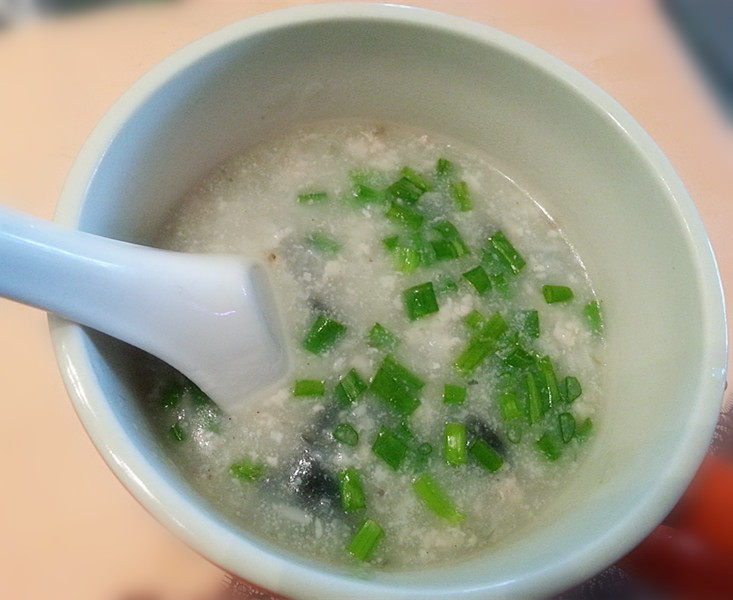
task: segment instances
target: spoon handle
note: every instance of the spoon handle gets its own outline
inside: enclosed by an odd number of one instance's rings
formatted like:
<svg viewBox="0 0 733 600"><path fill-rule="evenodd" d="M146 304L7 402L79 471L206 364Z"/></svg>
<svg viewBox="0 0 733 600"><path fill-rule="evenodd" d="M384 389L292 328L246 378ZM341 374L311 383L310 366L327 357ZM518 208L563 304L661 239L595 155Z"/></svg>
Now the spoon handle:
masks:
<svg viewBox="0 0 733 600"><path fill-rule="evenodd" d="M49 311L132 344L164 360L189 377L220 404L227 404L232 383L227 381L227 370L236 370L240 390L243 376L255 389L282 374L284 359L274 305L264 273L257 265L233 256L190 254L150 248L74 230L0 206L0 295Z"/></svg>

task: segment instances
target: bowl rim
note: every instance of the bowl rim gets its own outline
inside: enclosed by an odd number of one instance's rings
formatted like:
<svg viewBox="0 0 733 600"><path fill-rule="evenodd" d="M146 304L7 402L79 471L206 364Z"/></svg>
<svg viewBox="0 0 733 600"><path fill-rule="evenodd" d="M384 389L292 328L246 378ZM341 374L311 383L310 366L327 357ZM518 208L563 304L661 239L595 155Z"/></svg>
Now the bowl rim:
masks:
<svg viewBox="0 0 733 600"><path fill-rule="evenodd" d="M711 245L694 204L667 158L643 129L618 102L570 66L533 45L491 27L459 17L415 7L362 3L304 5L263 14L236 22L183 47L151 69L119 98L95 127L79 153L66 180L54 217L57 222L77 228L88 184L102 156L128 118L163 84L206 56L240 39L291 26L334 20L372 20L429 27L465 37L512 54L558 80L615 122L658 179L664 184L696 250L695 259L703 285L702 308L705 370L709 374L691 405L689 426L674 456L670 457L668 471L658 476L667 483L651 491L635 512L584 549L583 560L572 563L558 559L555 564L529 570L522 578L466 588L458 583L437 589L421 586L417 577L414 585L396 588L387 583L352 577L290 559L284 552L273 552L243 537L206 513L158 473L120 428L104 396L86 350L83 327L51 315L49 319L52 342L63 379L79 417L98 451L122 483L148 511L197 551L222 567L280 594L319 598L329 593L352 598L479 598L490 594L532 597L557 592L589 577L628 552L663 519L686 488L702 460L719 413L727 361L727 332L722 284Z"/></svg>

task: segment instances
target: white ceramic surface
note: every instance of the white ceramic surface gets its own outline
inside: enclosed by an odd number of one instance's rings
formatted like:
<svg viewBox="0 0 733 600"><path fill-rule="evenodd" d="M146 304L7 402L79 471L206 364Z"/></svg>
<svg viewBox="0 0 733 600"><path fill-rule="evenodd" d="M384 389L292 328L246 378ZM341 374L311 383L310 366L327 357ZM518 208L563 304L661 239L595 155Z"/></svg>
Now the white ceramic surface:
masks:
<svg viewBox="0 0 733 600"><path fill-rule="evenodd" d="M641 128L615 101L571 68L534 47L496 30L454 17L404 7L348 4L312 6L273 13L232 25L189 46L167 59L132 87L104 117L80 153L60 200L56 220L92 232L142 244L150 240L179 196L217 163L272 133L306 121L357 116L405 123L449 135L480 147L493 156L496 165L544 204L575 243L603 299L608 326L607 399L587 456L561 494L551 499L530 530L520 532L489 554L436 569L397 573L357 573L317 564L282 551L234 526L199 499L172 463L144 419L116 346L72 324L52 319L52 335L62 372L80 417L105 459L132 493L163 522L199 551L230 571L280 593L299 598L529 598L549 595L588 577L628 551L662 520L689 482L706 449L719 409L725 379L726 339L722 292L714 258L695 208L668 161Z"/></svg>

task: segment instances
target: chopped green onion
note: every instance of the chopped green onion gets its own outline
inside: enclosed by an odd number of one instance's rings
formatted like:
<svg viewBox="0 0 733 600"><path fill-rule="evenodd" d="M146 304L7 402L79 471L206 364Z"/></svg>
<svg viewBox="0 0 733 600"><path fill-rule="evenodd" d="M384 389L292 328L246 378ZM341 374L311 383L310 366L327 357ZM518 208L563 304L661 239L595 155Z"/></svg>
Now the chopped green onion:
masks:
<svg viewBox="0 0 733 600"><path fill-rule="evenodd" d="M325 395L325 382L318 380L297 380L293 387L293 395L297 397L316 396L321 396Z"/></svg>
<svg viewBox="0 0 733 600"><path fill-rule="evenodd" d="M415 204L420 197L421 197L425 190L418 186L406 177L402 177L389 186L387 190L393 197L398 198L404 202L410 204Z"/></svg>
<svg viewBox="0 0 733 600"><path fill-rule="evenodd" d="M489 278L493 290L500 295L507 296L509 292L509 283L507 277L504 273L489 273Z"/></svg>
<svg viewBox="0 0 733 600"><path fill-rule="evenodd" d="M166 386L161 394L160 403L163 408L170 409L175 408L180 402L186 389L184 385L177 381L173 381Z"/></svg>
<svg viewBox="0 0 733 600"><path fill-rule="evenodd" d="M188 437L182 427L178 424L174 424L169 428L168 432L169 436L173 441L178 442L184 441Z"/></svg>
<svg viewBox="0 0 733 600"><path fill-rule="evenodd" d="M260 463L258 463L247 460L241 460L231 465L229 471L232 477L242 480L254 480L259 479L263 474L266 468Z"/></svg>
<svg viewBox="0 0 733 600"><path fill-rule="evenodd" d="M566 402L572 402L582 394L582 389L580 383L577 378L571 376L567 376L564 381L564 398Z"/></svg>
<svg viewBox="0 0 733 600"><path fill-rule="evenodd" d="M550 461L555 461L561 456L561 449L555 437L549 432L545 432L535 443L535 447Z"/></svg>
<svg viewBox="0 0 733 600"><path fill-rule="evenodd" d="M445 425L444 436L444 455L446 462L452 465L458 465L466 463L466 429L463 424L455 423L449 423Z"/></svg>
<svg viewBox="0 0 733 600"><path fill-rule="evenodd" d="M383 244L387 250L394 250L398 246L399 240L399 236L390 236L392 237L383 238L382 241Z"/></svg>
<svg viewBox="0 0 733 600"><path fill-rule="evenodd" d="M591 432L593 427L593 423L590 418L586 418L582 423L576 424L575 431L575 436L578 440L582 442L586 441L589 436Z"/></svg>
<svg viewBox="0 0 733 600"><path fill-rule="evenodd" d="M505 320L500 313L497 312L492 315L481 328L478 336L483 339L489 339L498 340L501 335L507 330L507 325Z"/></svg>
<svg viewBox="0 0 733 600"><path fill-rule="evenodd" d="M321 314L317 318L305 338L302 346L308 351L315 354L321 354L329 349L343 336L346 331L345 326Z"/></svg>
<svg viewBox="0 0 733 600"><path fill-rule="evenodd" d="M407 274L412 273L420 264L420 257L418 251L412 247L398 246L392 251L392 261L394 270Z"/></svg>
<svg viewBox="0 0 733 600"><path fill-rule="evenodd" d="M518 368L527 367L534 363L535 359L535 356L527 351L520 345L516 345L506 357L504 361L507 365Z"/></svg>
<svg viewBox="0 0 733 600"><path fill-rule="evenodd" d="M342 377L336 386L334 391L337 399L342 406L347 407L356 400L366 390L367 386L355 369L351 369L346 375Z"/></svg>
<svg viewBox="0 0 733 600"><path fill-rule="evenodd" d="M562 441L567 444L572 440L575 432L575 418L570 412L563 412L558 415L558 427Z"/></svg>
<svg viewBox="0 0 733 600"><path fill-rule="evenodd" d="M369 346L385 351L390 351L396 347L399 342L398 341L397 337L379 323L377 322L370 330L367 336L367 342Z"/></svg>
<svg viewBox="0 0 733 600"><path fill-rule="evenodd" d="M338 476L343 512L354 512L366 508L366 499L361 482L359 472L353 468L349 468L340 472Z"/></svg>
<svg viewBox="0 0 733 600"><path fill-rule="evenodd" d="M436 260L441 261L453 260L460 257L466 253L461 243L456 240L447 240L443 239L441 240L436 240L431 242L431 246L436 259Z"/></svg>
<svg viewBox="0 0 733 600"><path fill-rule="evenodd" d="M411 208L392 202L385 214L386 217L394 222L412 229L419 229L423 222L424 218L423 216Z"/></svg>
<svg viewBox="0 0 733 600"><path fill-rule="evenodd" d="M597 301L593 301L586 304L583 311L586 317L590 329L593 334L597 336L602 336L603 334L604 325L601 311L600 302Z"/></svg>
<svg viewBox="0 0 733 600"><path fill-rule="evenodd" d="M558 407L563 399L558 384L553 365L549 356L543 356L536 361L541 375L544 381L544 388L546 392L547 408Z"/></svg>
<svg viewBox="0 0 733 600"><path fill-rule="evenodd" d="M527 399L527 410L530 424L536 424L542 419L542 411L540 395L535 379L532 373L527 373L525 380L525 387Z"/></svg>
<svg viewBox="0 0 733 600"><path fill-rule="evenodd" d="M403 292L402 297L409 320L413 321L433 313L438 312L439 308L435 294L432 282L428 282L409 288Z"/></svg>
<svg viewBox="0 0 733 600"><path fill-rule="evenodd" d="M401 170L400 175L404 178L410 181L415 187L419 188L423 192L428 191L431 187L429 183L425 178L409 167L406 166Z"/></svg>
<svg viewBox="0 0 733 600"><path fill-rule="evenodd" d="M384 173L373 170L366 170L362 171L352 171L349 175L352 187L352 196L359 202L365 204L384 202L385 194L381 190L385 186L387 181Z"/></svg>
<svg viewBox="0 0 733 600"><path fill-rule="evenodd" d="M341 423L333 430L332 434L335 439L344 444L351 446L357 446L359 438L358 433L349 423Z"/></svg>
<svg viewBox="0 0 733 600"><path fill-rule="evenodd" d="M464 374L467 374L476 368L487 357L497 349L496 341L490 338L484 339L477 337L469 342L469 344L454 363L457 369Z"/></svg>
<svg viewBox="0 0 733 600"><path fill-rule="evenodd" d="M465 515L456 508L443 490L434 480L431 475L426 473L417 478L413 484L413 487L418 496L427 506L431 510L439 516L447 520L452 523L459 523L465 519Z"/></svg>
<svg viewBox="0 0 733 600"><path fill-rule="evenodd" d="M392 432L382 426L372 446L372 451L388 465L394 470L398 470L404 459L407 452L407 445Z"/></svg>
<svg viewBox="0 0 733 600"><path fill-rule="evenodd" d="M353 187L352 195L354 199L363 204L373 204L382 203L385 199L385 194L381 191L369 186L361 184L358 184Z"/></svg>
<svg viewBox="0 0 733 600"><path fill-rule="evenodd" d="M403 421L392 431L397 437L407 445L408 445L415 439L414 435L407 424Z"/></svg>
<svg viewBox="0 0 733 600"><path fill-rule="evenodd" d="M341 248L341 244L336 240L325 234L316 231L307 238L307 243L317 250L325 254L336 254Z"/></svg>
<svg viewBox="0 0 733 600"><path fill-rule="evenodd" d="M311 205L323 202L328 199L328 194L325 192L314 192L310 193L306 193L298 195L298 203L302 204Z"/></svg>
<svg viewBox="0 0 733 600"><path fill-rule="evenodd" d="M538 338L540 334L539 318L537 310L522 310L516 312L512 320L514 324L521 333L530 338Z"/></svg>
<svg viewBox="0 0 733 600"><path fill-rule="evenodd" d="M488 239L488 245L509 269L515 274L519 273L526 263L522 257L501 231L498 231Z"/></svg>
<svg viewBox="0 0 733 600"><path fill-rule="evenodd" d="M449 384L444 384L443 401L446 404L463 404L466 398L467 391L467 387Z"/></svg>
<svg viewBox="0 0 733 600"><path fill-rule="evenodd" d="M494 472L500 469L504 462L502 456L484 440L479 438L474 441L469 448L469 452L474 459L486 469L491 472Z"/></svg>
<svg viewBox="0 0 733 600"><path fill-rule="evenodd" d="M472 210L472 203L467 184L464 180L459 182L455 182L450 185L450 194L456 205L459 211L465 212Z"/></svg>
<svg viewBox="0 0 733 600"><path fill-rule="evenodd" d="M438 178L448 178L452 177L455 173L455 168L452 162L447 159L443 158L439 158L437 162L435 171Z"/></svg>
<svg viewBox="0 0 733 600"><path fill-rule="evenodd" d="M476 290L479 295L484 295L491 290L491 282L485 270L480 265L462 274L463 278L469 281Z"/></svg>
<svg viewBox="0 0 733 600"><path fill-rule="evenodd" d="M548 304L572 300L574 295L571 289L565 286L547 285L542 285L542 293L545 300Z"/></svg>
<svg viewBox="0 0 733 600"><path fill-rule="evenodd" d="M513 392L505 392L499 395L499 407L502 418L506 421L510 421L518 419L523 416L522 410L520 406L518 396Z"/></svg>
<svg viewBox="0 0 733 600"><path fill-rule="evenodd" d="M357 559L363 561L367 561L373 552L377 544L385 532L377 523L370 519L366 519L347 547L347 551Z"/></svg>
<svg viewBox="0 0 733 600"><path fill-rule="evenodd" d="M458 290L458 286L453 279L447 276L443 275L439 275L435 282L434 286L436 293L440 294L454 292Z"/></svg>
<svg viewBox="0 0 733 600"><path fill-rule="evenodd" d="M416 251L419 257L421 266L430 266L435 262L436 258L435 252L431 244L424 239L419 233L414 233L410 238L411 247Z"/></svg>
<svg viewBox="0 0 733 600"><path fill-rule="evenodd" d="M460 234L454 224L448 221L440 221L435 223L431 228L440 234L442 238L447 239L461 239Z"/></svg>
<svg viewBox="0 0 733 600"><path fill-rule="evenodd" d="M469 329L476 331L479 330L486 320L484 316L478 310L474 310L465 317L463 321Z"/></svg>
<svg viewBox="0 0 733 600"><path fill-rule="evenodd" d="M379 369L372 380L370 389L375 395L387 403L398 413L405 416L411 414L420 404L418 394L424 384L420 379L388 355L383 361Z"/></svg>

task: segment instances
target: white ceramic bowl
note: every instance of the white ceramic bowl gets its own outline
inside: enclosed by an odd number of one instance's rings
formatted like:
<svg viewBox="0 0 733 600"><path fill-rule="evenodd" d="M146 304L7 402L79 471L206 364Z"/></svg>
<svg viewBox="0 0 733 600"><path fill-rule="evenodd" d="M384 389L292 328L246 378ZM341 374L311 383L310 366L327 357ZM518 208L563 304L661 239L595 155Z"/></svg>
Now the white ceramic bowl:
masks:
<svg viewBox="0 0 733 600"><path fill-rule="evenodd" d="M159 519L197 550L228 570L272 590L297 598L527 598L551 594L589 577L628 551L662 520L686 487L706 450L720 406L726 360L726 334L722 293L714 258L696 210L669 162L639 125L609 96L569 67L531 45L487 27L461 19L405 7L347 4L312 6L273 13L234 24L179 51L140 80L107 113L81 151L59 202L57 221L96 233L143 244L151 239L178 198L219 162L277 130L312 120L355 116L401 122L446 134L476 146L492 155L497 166L548 208L575 243L603 300L608 324L609 363L606 401L587 457L537 519L530 531L506 540L496 550L455 565L410 572L357 574L289 554L251 535L210 509L179 473L143 415L117 345L74 324L51 319L52 336L65 381L79 415L100 452L128 489Z"/></svg>

